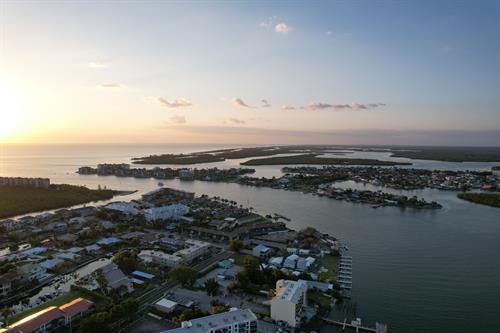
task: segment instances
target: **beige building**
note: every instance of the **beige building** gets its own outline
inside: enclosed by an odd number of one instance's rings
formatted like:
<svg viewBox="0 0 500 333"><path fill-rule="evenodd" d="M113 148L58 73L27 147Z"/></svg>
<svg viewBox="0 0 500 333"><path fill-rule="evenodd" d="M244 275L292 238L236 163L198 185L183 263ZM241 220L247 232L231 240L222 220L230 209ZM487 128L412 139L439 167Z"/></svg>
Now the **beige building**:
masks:
<svg viewBox="0 0 500 333"><path fill-rule="evenodd" d="M276 284L276 294L271 301L271 317L275 320L283 321L292 327L296 327L300 325L301 319L306 307L306 301L307 283L301 280L297 281L285 280L278 280Z"/></svg>
<svg viewBox="0 0 500 333"><path fill-rule="evenodd" d="M188 246L172 254L165 253L165 252L157 250L144 250L139 253L139 257L145 262L149 262L160 265L160 266L173 267L177 266L181 264L188 264L197 258L209 252L210 247L210 243L189 239L184 243Z"/></svg>

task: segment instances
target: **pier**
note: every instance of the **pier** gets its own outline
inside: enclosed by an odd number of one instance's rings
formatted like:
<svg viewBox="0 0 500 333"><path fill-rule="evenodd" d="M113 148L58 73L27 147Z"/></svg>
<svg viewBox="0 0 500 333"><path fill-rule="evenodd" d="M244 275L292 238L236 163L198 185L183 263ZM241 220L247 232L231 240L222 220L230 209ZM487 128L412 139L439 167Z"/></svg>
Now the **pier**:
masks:
<svg viewBox="0 0 500 333"><path fill-rule="evenodd" d="M357 333L360 332L366 332L383 333L387 333L387 325L383 324L377 323L375 328L371 327L362 326L359 321L359 325L358 326L357 321L353 321L350 323L348 323L346 317L343 322L335 320L326 318L322 318L322 320L328 324L329 324L342 327L343 332L346 328L355 330Z"/></svg>
<svg viewBox="0 0 500 333"><path fill-rule="evenodd" d="M339 264L339 272L337 277L337 281L339 284L341 289L350 290L352 289L352 257L343 255L340 257Z"/></svg>

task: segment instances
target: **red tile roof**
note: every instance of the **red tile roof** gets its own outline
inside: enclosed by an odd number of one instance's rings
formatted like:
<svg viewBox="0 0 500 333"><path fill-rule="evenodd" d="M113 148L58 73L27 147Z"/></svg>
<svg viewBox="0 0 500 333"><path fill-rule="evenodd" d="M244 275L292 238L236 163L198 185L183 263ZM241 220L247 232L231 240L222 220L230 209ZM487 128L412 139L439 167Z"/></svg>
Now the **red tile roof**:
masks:
<svg viewBox="0 0 500 333"><path fill-rule="evenodd" d="M65 304L59 307L60 310L63 311L66 317L71 316L73 316L77 314L88 310L93 304L93 302L83 298L78 298L70 302Z"/></svg>
<svg viewBox="0 0 500 333"><path fill-rule="evenodd" d="M36 330L41 326L59 318L64 318L63 312L59 308L52 306L29 316L9 326L7 332L12 333L18 332L27 333L32 332Z"/></svg>
<svg viewBox="0 0 500 333"><path fill-rule="evenodd" d="M83 298L78 298L59 307L52 306L38 312L10 325L5 332L10 333L29 333L35 331L41 326L49 323L57 319L61 319L65 317L71 317L77 314L88 310L94 303Z"/></svg>

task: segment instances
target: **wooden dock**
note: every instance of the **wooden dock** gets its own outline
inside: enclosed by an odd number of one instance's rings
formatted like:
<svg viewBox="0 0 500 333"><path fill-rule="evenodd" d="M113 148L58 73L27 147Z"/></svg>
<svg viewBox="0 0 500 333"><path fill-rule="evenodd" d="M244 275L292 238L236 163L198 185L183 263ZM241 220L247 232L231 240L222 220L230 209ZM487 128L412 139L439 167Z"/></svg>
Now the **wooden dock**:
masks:
<svg viewBox="0 0 500 333"><path fill-rule="evenodd" d="M383 324L376 323L376 327L375 328L362 326L360 325L353 325L347 322L347 318L345 318L343 322L330 319L326 318L322 318L324 322L325 322L332 325L341 326L343 331L347 328L355 330L357 333L360 332L386 333L387 333L387 326Z"/></svg>

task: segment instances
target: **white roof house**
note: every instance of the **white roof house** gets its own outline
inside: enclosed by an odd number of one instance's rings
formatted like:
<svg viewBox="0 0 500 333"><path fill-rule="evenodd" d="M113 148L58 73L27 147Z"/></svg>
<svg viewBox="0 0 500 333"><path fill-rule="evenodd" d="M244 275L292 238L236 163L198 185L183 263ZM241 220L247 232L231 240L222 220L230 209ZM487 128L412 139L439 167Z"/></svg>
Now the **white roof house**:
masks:
<svg viewBox="0 0 500 333"><path fill-rule="evenodd" d="M255 246L252 251L253 256L258 257L267 256L271 251L271 249L264 245L260 244L256 246Z"/></svg>
<svg viewBox="0 0 500 333"><path fill-rule="evenodd" d="M293 254L289 256L285 259L283 266L287 268L294 269L295 269L296 264L298 259L299 259L299 256L295 254Z"/></svg>
<svg viewBox="0 0 500 333"><path fill-rule="evenodd" d="M135 205L131 202L123 202L119 201L121 202L113 202L103 207L107 209L119 211L125 214L135 215L135 214L139 213L139 210L135 208Z"/></svg>
<svg viewBox="0 0 500 333"><path fill-rule="evenodd" d="M283 262L283 257L273 257L269 259L268 263L273 266L278 268L281 267L281 266Z"/></svg>

